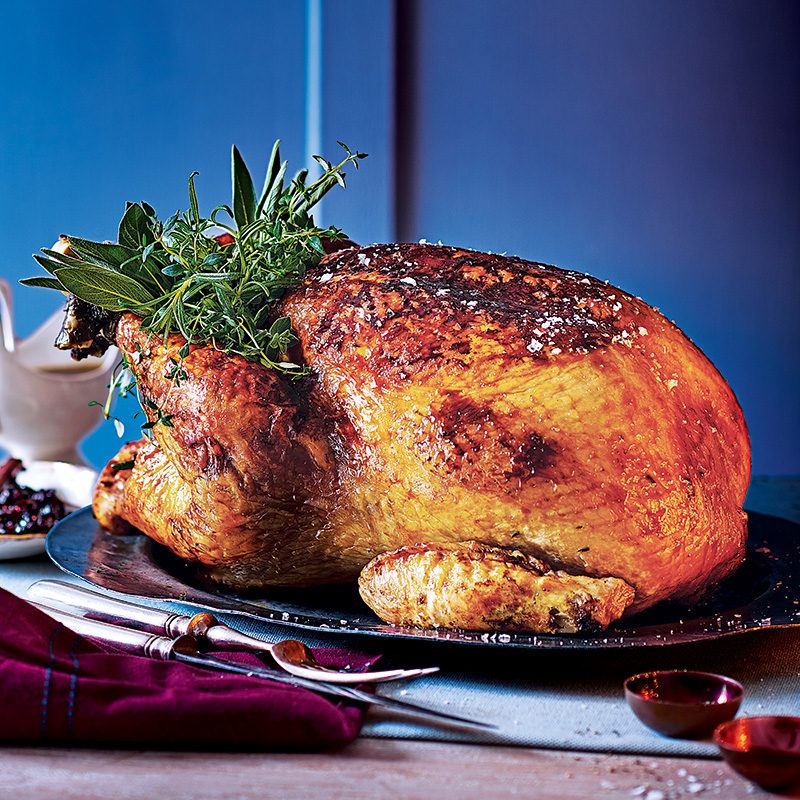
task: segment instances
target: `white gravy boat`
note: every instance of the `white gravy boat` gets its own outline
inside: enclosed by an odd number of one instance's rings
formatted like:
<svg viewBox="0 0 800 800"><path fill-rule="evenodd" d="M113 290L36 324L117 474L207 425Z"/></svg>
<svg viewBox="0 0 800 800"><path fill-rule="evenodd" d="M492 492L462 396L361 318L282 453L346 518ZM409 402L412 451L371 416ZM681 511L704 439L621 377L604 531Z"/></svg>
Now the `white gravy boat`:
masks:
<svg viewBox="0 0 800 800"><path fill-rule="evenodd" d="M54 342L61 328L64 314L57 311L27 338L23 340L15 339L10 286L0 278L0 447L26 462L37 460L62 461L78 464L86 463L77 450L79 442L104 420L100 409L87 404L92 400L104 402L113 369L120 356L116 348L112 348L101 358L91 357L79 362L73 360L68 352L55 349Z"/></svg>

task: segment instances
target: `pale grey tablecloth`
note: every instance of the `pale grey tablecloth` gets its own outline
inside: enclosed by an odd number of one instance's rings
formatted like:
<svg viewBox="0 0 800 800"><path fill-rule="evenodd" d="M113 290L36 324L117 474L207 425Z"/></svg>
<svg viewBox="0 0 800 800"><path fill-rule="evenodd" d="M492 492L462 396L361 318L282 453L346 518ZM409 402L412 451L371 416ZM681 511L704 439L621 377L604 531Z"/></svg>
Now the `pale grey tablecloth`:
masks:
<svg viewBox="0 0 800 800"><path fill-rule="evenodd" d="M762 630L699 644L630 651L581 652L515 651L487 648L398 643L383 648L391 660L412 666L438 664L443 673L405 685L387 685L380 691L407 700L496 724L499 730L492 734L423 726L371 714L363 735L375 737L437 739L625 753L717 756L716 748L709 742L673 740L661 737L642 726L627 708L622 691L623 678L640 671L669 668L695 668L727 674L741 681L747 690L740 714L800 714L800 628L780 631ZM800 522L800 478L762 478L753 481L747 508ZM43 558L16 562L0 562L0 585L22 596L30 584L45 577L65 579L65 575ZM307 636L300 630L235 618L238 627L271 641L289 637L300 638L312 645L343 645L368 649L377 647L375 639Z"/></svg>

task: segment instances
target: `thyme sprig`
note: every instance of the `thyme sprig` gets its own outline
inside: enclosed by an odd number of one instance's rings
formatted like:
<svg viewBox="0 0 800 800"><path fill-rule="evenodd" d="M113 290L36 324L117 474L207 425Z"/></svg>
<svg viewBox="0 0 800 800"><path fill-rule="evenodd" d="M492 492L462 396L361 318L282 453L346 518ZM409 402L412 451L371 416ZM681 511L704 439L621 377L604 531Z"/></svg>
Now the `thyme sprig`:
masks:
<svg viewBox="0 0 800 800"><path fill-rule="evenodd" d="M177 212L162 223L149 203L128 203L119 226L117 243L97 242L67 235L69 250L65 253L44 249L33 257L51 275L22 280L27 285L59 289L110 311L130 311L141 316L144 331L164 338L177 331L191 344L208 344L224 352L239 355L292 376L306 375L306 368L292 359L289 350L297 340L288 317L274 317L275 304L287 290L296 286L325 253L324 240L335 241L345 238L341 230L333 226L323 229L316 226L311 211L335 185L345 186L345 167L357 167L367 154L353 151L339 141L345 155L336 165L315 155L323 173L310 183L306 168L285 183L287 162L280 159L279 140L273 147L261 193L256 195L252 177L236 146L232 150L232 205L217 205L208 217L201 216L195 185L196 172L188 178L189 209ZM179 361L174 363L169 378L178 384L186 375Z"/></svg>

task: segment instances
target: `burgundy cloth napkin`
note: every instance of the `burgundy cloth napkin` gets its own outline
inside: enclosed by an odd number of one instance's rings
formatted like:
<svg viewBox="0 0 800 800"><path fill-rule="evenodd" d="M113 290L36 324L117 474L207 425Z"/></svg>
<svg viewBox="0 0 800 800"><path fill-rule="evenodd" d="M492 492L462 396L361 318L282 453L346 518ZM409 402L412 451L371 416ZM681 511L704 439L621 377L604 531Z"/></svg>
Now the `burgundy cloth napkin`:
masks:
<svg viewBox="0 0 800 800"><path fill-rule="evenodd" d="M256 678L208 671L175 662L163 662L106 650L64 627L21 599L0 588L0 742L86 745L234 749L317 750L345 745L358 736L365 710L300 688ZM316 651L319 661L328 666L367 668L376 658L341 650ZM263 662L251 654L236 657L263 666Z"/></svg>

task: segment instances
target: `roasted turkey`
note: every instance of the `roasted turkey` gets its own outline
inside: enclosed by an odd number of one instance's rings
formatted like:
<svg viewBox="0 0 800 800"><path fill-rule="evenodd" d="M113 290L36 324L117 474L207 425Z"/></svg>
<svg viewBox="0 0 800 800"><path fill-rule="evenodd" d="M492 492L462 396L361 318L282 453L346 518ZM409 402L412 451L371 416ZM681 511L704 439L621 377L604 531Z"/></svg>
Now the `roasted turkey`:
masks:
<svg viewBox="0 0 800 800"><path fill-rule="evenodd" d="M153 427L154 440L131 444L114 462L136 455L133 469L104 473L95 495L95 516L110 529L133 526L201 568L205 575L237 591L359 581L362 596L386 621L410 625L572 631L596 628L665 599L693 599L736 569L745 554L746 516L742 510L750 469L749 443L742 412L730 388L707 358L680 330L644 301L585 274L513 258L442 246L407 244L353 247L327 255L298 288L285 295L276 313L291 317L310 376L296 380L209 346L192 346L180 385L166 377L185 340L175 334L166 342L145 335L136 316L122 315L116 330L117 343L132 366L144 397L170 422Z"/></svg>

